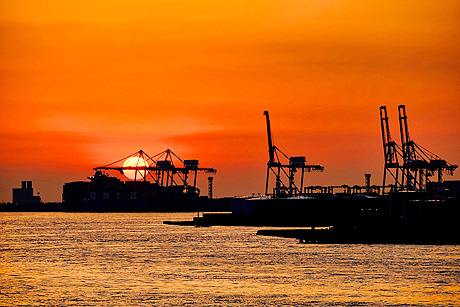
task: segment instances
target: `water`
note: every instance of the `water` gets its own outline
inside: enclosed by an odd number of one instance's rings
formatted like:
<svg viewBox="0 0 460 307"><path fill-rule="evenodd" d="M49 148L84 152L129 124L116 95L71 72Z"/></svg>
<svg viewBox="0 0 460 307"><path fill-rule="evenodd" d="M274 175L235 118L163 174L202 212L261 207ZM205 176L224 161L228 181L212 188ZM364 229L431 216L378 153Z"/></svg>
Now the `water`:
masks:
<svg viewBox="0 0 460 307"><path fill-rule="evenodd" d="M184 305L197 306L354 306L358 305L375 306L433 306L460 305L460 246L368 245L299 245L296 240L256 236L257 227L217 227L203 228L163 225L163 220L190 220L194 214L122 213L93 214L89 213L0 213L0 306L180 306Z"/></svg>

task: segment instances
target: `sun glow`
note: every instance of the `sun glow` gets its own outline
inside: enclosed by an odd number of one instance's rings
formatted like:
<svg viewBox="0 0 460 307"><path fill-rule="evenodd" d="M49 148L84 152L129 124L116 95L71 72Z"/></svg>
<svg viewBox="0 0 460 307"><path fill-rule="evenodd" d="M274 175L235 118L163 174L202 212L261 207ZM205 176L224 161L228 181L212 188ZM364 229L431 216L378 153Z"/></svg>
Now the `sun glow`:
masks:
<svg viewBox="0 0 460 307"><path fill-rule="evenodd" d="M127 159L123 162L123 167L148 167L149 165L146 160L145 160L141 157L131 157ZM128 170L123 170L123 174L128 178L133 180L137 179L141 179L145 177L148 173L148 171L143 169L130 169Z"/></svg>

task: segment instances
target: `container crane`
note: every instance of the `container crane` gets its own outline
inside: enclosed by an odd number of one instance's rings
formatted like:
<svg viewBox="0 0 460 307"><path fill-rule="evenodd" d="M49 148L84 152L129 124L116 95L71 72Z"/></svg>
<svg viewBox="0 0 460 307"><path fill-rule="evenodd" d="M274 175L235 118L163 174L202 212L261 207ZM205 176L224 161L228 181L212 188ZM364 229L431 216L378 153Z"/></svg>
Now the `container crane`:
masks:
<svg viewBox="0 0 460 307"><path fill-rule="evenodd" d="M402 188L409 190L422 191L426 191L428 182L430 182L429 177L434 176L432 175L437 172L438 178L437 190L440 191L443 179L443 174L445 171L448 175L452 175L454 171L458 166L449 163L445 160L416 143L410 138L405 107L405 105L399 105L398 107L400 128L403 159L401 184Z"/></svg>
<svg viewBox="0 0 460 307"><path fill-rule="evenodd" d="M306 165L306 156L289 157L273 144L269 115L269 111L263 111L266 119L268 142L269 160L267 164L267 173L266 180L265 195L272 195L276 197L285 196L290 196L302 194L304 181L304 173L315 171L322 172L325 168L320 165ZM269 183L271 174L273 174L275 181L273 193L269 193ZM300 171L300 185L295 184L295 175L297 171ZM288 162L282 163L280 158Z"/></svg>
<svg viewBox="0 0 460 307"><path fill-rule="evenodd" d="M388 118L386 106L380 106L380 116L382 136L385 162L384 167L382 193L385 194L387 188L390 188L390 192L402 187L399 179L401 166L398 159L402 159L402 149L397 143L392 140L389 128L389 118ZM387 184L386 179L387 174L391 176L394 180L393 185Z"/></svg>
<svg viewBox="0 0 460 307"><path fill-rule="evenodd" d="M136 152L126 157L104 166L100 166L93 169L97 172L101 172L104 170L116 170L123 174L127 171L135 171L134 181L144 180L145 182L149 178L155 183L160 186L166 187L171 186L178 186L183 185L185 190L190 187L188 181L191 176L193 179L192 189L196 189L197 173L201 172L206 173L216 173L215 168L204 168L198 167L200 161L196 160L183 160L169 149L164 151L152 157L151 157L142 150ZM139 161L144 161L133 166L115 166L122 161L126 161L131 158L135 158ZM175 160L184 165L181 167L174 166L174 160Z"/></svg>

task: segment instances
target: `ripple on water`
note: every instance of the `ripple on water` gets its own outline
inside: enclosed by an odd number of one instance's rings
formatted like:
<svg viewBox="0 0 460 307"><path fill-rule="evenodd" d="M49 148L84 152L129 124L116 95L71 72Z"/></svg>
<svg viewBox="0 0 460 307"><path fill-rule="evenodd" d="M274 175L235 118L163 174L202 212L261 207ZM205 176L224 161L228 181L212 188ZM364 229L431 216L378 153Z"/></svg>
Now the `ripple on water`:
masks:
<svg viewBox="0 0 460 307"><path fill-rule="evenodd" d="M168 306L172 305L197 306L302 306L306 305L321 306L387 306L439 306L460 304L460 249L456 246L372 245L315 245L295 244L295 240L256 236L257 227L220 227L200 228L163 225L163 220L190 220L194 214L129 214L115 213L101 214L79 213L1 213L0 266L0 305L64 305L68 306L103 305Z"/></svg>

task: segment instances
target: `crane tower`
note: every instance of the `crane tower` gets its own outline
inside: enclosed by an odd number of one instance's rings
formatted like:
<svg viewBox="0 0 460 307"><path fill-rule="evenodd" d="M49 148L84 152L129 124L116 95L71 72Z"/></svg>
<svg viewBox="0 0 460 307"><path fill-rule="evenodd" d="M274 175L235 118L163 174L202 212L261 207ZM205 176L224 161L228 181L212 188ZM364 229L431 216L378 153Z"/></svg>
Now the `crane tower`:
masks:
<svg viewBox="0 0 460 307"><path fill-rule="evenodd" d="M380 112L382 135L385 161L385 165L383 179L383 193L385 194L388 187L392 191L399 191L403 190L425 192L431 177L437 174L437 178L436 191L441 192L444 173L451 175L458 166L451 164L415 142L410 138L405 105L399 105L398 108L400 133L401 139L401 146L392 141L389 130L389 126L387 113L385 105L380 107ZM387 173L393 177L394 181L394 185L387 185L386 178Z"/></svg>
<svg viewBox="0 0 460 307"><path fill-rule="evenodd" d="M266 180L265 195L271 195L277 197L298 195L302 194L304 181L304 173L307 172L317 171L322 172L325 168L320 165L306 165L306 156L289 157L273 144L269 115L269 111L263 111L266 118L268 142L269 160L267 164L267 173ZM273 189L273 192L269 192L269 182L271 176L274 176L275 181ZM299 170L300 174L300 184L296 184L295 175Z"/></svg>
<svg viewBox="0 0 460 307"><path fill-rule="evenodd" d="M401 167L399 162L402 158L402 149L397 143L392 140L389 127L389 118L388 118L386 106L380 106L380 116L382 136L385 162L384 166L383 181L383 194L385 194L388 188L393 191L401 187L400 177ZM387 184L387 174L393 178L394 182L393 184Z"/></svg>

